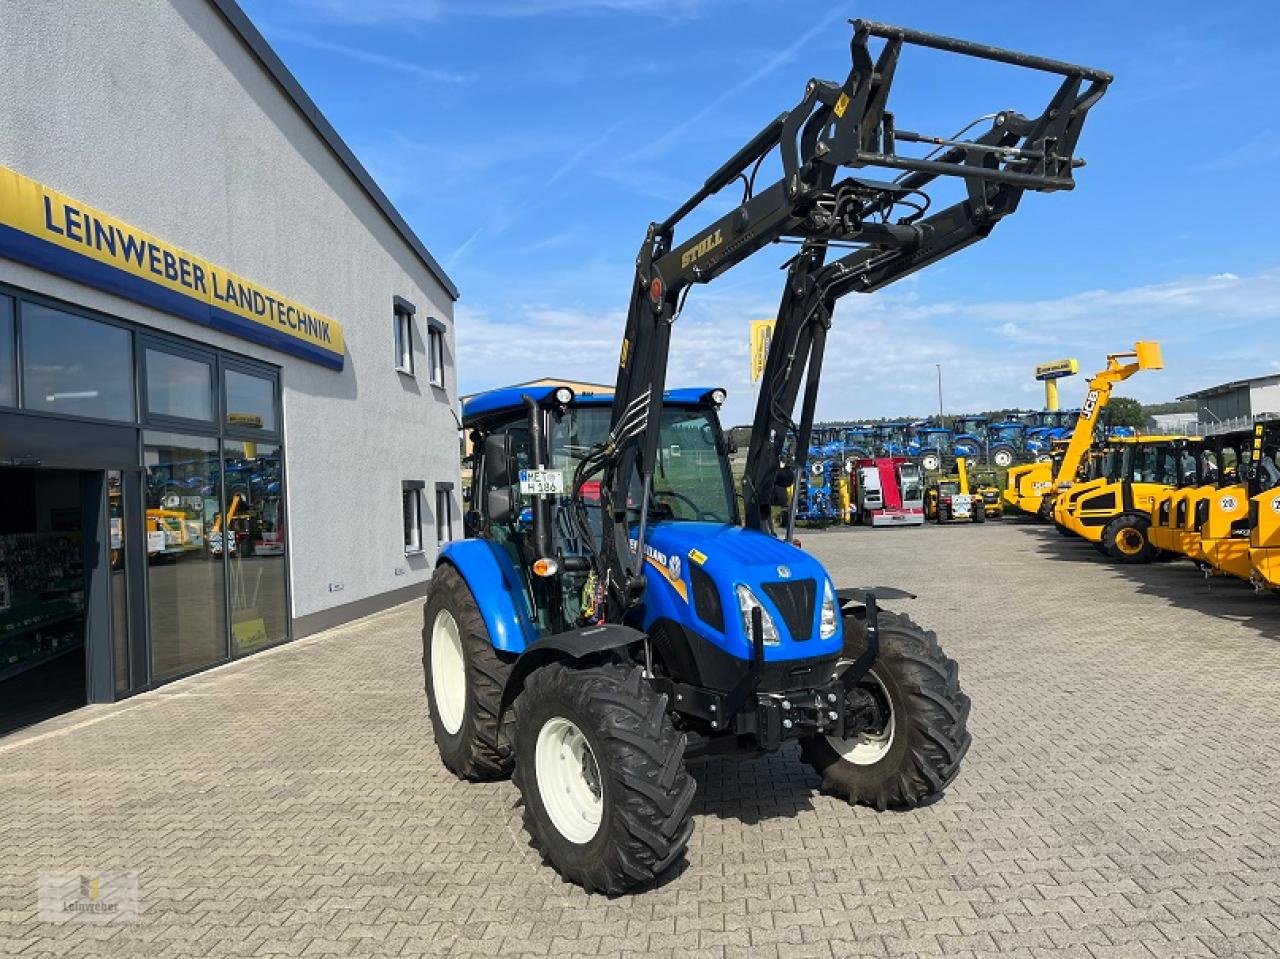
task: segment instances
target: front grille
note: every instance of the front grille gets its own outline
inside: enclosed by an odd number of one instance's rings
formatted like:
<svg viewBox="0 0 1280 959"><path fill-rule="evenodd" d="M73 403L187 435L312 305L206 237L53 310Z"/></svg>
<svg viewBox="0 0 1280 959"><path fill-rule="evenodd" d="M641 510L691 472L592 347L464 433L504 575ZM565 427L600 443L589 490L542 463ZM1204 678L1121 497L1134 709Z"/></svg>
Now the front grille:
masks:
<svg viewBox="0 0 1280 959"><path fill-rule="evenodd" d="M761 586L782 615L784 622L793 641L808 641L812 635L816 596L816 580L812 579L765 583Z"/></svg>

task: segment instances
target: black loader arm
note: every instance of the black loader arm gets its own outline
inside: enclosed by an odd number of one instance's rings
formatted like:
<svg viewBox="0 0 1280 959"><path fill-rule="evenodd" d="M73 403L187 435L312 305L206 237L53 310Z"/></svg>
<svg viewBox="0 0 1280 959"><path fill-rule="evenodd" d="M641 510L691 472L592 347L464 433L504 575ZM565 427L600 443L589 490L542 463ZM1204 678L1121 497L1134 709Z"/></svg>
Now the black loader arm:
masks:
<svg viewBox="0 0 1280 959"><path fill-rule="evenodd" d="M1073 154L1087 113L1105 92L1112 76L1095 69L864 20L854 20L850 70L842 82L812 79L798 105L768 123L667 219L651 224L639 253L619 363L609 440L584 461L575 479L575 491L591 476L600 475L604 525L595 568L606 588L606 620L619 622L644 589L641 568L647 509L628 514L628 504L646 504L655 463L672 325L692 285L711 281L770 243L793 242L800 247L790 264L760 390L744 477L745 525L767 528L771 506L785 504L785 491L808 451L825 337L837 299L849 292L872 292L985 238L1001 219L1015 211L1024 191L1050 192L1074 188L1073 171L1084 163ZM1062 80L1044 108L1033 117L1002 109L965 127L986 126L970 138L929 136L901 128L888 104L901 53L912 44L1060 75ZM702 230L677 242L676 227L708 198L740 180L743 202ZM943 176L963 185L962 200L932 212L928 188ZM755 175L775 151L783 173L777 181L757 188ZM884 41L873 57L872 39Z"/></svg>

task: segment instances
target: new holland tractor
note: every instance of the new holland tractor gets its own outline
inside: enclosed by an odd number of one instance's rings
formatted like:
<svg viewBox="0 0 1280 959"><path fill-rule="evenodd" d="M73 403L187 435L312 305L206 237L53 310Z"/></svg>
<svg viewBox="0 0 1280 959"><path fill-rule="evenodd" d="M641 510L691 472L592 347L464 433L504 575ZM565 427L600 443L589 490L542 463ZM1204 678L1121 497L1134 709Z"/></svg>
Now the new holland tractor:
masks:
<svg viewBox="0 0 1280 959"><path fill-rule="evenodd" d="M908 809L936 800L956 777L970 741L967 698L934 633L880 606L903 592L869 585L874 568L842 570L843 585L793 541L793 515L781 532L772 525L808 455L827 329L842 295L877 290L985 238L1031 192L1070 190L1082 124L1112 78L1098 70L858 19L853 25L851 70L842 81L810 80L799 104L768 123L669 216L651 225L637 256L614 393L605 406L575 395L569 387L523 388L475 397L463 411L477 451L466 538L443 548L424 609L423 660L431 724L442 762L463 779L514 777L531 841L562 878L613 895L654 881L682 858L690 838L696 783L686 761L699 755L758 755L795 742L828 791L876 809ZM672 330L686 295L774 242L794 243L760 386L739 497L716 411L722 390L666 390ZM1029 117L1011 110L992 112L966 140L911 133L888 107L900 56L912 44L1056 74L1060 78L1045 107ZM731 186L742 198L733 208L703 202ZM676 231L695 210L701 229Z"/></svg>

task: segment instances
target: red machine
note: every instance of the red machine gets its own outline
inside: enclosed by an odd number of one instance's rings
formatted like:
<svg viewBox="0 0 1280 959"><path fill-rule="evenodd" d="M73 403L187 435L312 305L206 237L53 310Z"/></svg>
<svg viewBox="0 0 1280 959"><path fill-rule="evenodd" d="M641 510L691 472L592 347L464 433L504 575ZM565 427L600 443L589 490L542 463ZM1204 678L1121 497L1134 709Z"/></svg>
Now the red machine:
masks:
<svg viewBox="0 0 1280 959"><path fill-rule="evenodd" d="M854 487L853 501L856 507L856 521L860 524L876 526L897 526L924 525L924 492L921 468L915 461L902 457L856 458L851 476Z"/></svg>

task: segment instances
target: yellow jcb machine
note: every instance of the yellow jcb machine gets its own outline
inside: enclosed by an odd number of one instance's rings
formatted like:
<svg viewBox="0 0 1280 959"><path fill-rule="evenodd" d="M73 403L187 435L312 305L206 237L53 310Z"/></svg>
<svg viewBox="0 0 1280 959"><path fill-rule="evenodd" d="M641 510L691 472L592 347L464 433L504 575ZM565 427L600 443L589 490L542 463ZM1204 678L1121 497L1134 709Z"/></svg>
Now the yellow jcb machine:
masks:
<svg viewBox="0 0 1280 959"><path fill-rule="evenodd" d="M1239 464L1242 458L1247 458L1252 432L1245 430L1188 440L1179 452L1178 485L1156 493L1152 508L1152 524L1149 534L1152 543L1157 549L1188 558L1199 563L1207 562L1201 530L1209 514L1209 505L1222 489L1237 482Z"/></svg>
<svg viewBox="0 0 1280 959"><path fill-rule="evenodd" d="M1270 420L1255 424L1250 470L1249 547L1250 580L1259 588L1280 589L1280 465L1276 462L1280 457L1280 420Z"/></svg>
<svg viewBox="0 0 1280 959"><path fill-rule="evenodd" d="M1147 563L1156 558L1158 552L1149 535L1153 505L1157 495L1176 486L1181 453L1190 438L1166 436L1140 436L1136 437L1113 437L1107 443L1102 461L1102 471L1098 478L1072 487L1054 503L1054 522L1094 544L1099 551L1121 563Z"/></svg>
<svg viewBox="0 0 1280 959"><path fill-rule="evenodd" d="M1162 369L1163 363L1159 343L1154 341L1137 341L1133 351L1108 355L1106 367L1090 378L1086 397L1064 453L1059 462L1039 462L1011 468L1008 472L1003 497L1006 505L1047 520L1051 517L1054 499L1058 492L1075 481L1083 460L1094 440L1095 429L1102 413L1109 401L1114 385L1127 379L1139 370Z"/></svg>
<svg viewBox="0 0 1280 959"><path fill-rule="evenodd" d="M957 457L955 474L943 476L927 488L925 496L925 519L939 523L960 522L984 522L988 515L987 505L980 490L976 492L970 483L969 470L965 457Z"/></svg>

